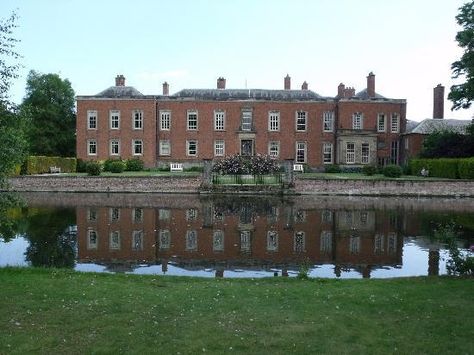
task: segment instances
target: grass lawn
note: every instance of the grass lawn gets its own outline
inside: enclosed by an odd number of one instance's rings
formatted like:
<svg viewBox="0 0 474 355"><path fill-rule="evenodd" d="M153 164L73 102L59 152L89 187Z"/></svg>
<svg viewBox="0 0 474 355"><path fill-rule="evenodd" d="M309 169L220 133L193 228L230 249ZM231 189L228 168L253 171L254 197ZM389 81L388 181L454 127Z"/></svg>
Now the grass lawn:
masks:
<svg viewBox="0 0 474 355"><path fill-rule="evenodd" d="M0 270L0 354L53 353L71 354L78 353L127 353L194 354L199 353L286 354L290 353L373 354L469 354L474 350L474 280L442 277L383 280L316 280L304 281L286 278L252 279L207 279L80 273L69 271L6 268Z"/></svg>

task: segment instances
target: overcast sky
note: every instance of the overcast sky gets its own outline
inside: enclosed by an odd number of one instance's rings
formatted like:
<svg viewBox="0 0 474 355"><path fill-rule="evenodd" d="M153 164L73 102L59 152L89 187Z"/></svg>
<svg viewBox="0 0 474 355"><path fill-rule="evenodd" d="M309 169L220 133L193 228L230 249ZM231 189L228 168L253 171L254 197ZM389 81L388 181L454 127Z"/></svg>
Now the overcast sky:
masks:
<svg viewBox="0 0 474 355"><path fill-rule="evenodd" d="M454 39L459 28L454 19L463 0L243 0L176 0L172 1L68 0L0 0L0 16L5 19L16 8L20 17L15 35L21 42L18 47L24 67L10 94L14 101L20 103L25 93L26 74L32 69L45 73L55 73L70 80L77 95L93 95L114 84L115 74L125 74L127 84L135 87L144 94L161 94L161 82L168 81L171 94L184 88L215 88L218 76L227 78L227 88L250 88L283 89L283 76L288 73L292 79L292 88L298 89L306 79L310 89L324 96L336 96L338 83L354 87L358 91L366 88L366 76L371 71L376 74L376 91L385 97L407 99L407 118L418 121L432 116L433 89L439 82L446 87L446 98L452 83L450 65L463 54ZM451 111L451 102L445 101L445 118L471 119L474 114L474 109Z"/></svg>

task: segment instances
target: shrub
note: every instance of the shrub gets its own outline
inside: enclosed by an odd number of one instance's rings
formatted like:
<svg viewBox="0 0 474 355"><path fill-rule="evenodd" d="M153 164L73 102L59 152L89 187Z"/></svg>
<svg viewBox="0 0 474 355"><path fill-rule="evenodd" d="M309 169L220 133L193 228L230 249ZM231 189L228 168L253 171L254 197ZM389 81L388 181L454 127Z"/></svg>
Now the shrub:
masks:
<svg viewBox="0 0 474 355"><path fill-rule="evenodd" d="M204 167L202 166L191 166L191 167L184 169L184 171L191 172L202 172L204 171Z"/></svg>
<svg viewBox="0 0 474 355"><path fill-rule="evenodd" d="M77 159L76 172L80 173L84 173L86 172L87 162L81 159Z"/></svg>
<svg viewBox="0 0 474 355"><path fill-rule="evenodd" d="M93 161L89 161L86 166L86 171L89 176L99 176L101 173L101 165L99 162Z"/></svg>
<svg viewBox="0 0 474 355"><path fill-rule="evenodd" d="M459 176L461 179L474 179L474 158L468 158L464 159L460 159L459 162L458 168Z"/></svg>
<svg viewBox="0 0 474 355"><path fill-rule="evenodd" d="M424 168L429 171L429 176L447 178L455 179L459 177L459 166L461 159L438 158L440 159L412 159L410 162L410 166L412 173L416 175L420 175L421 170Z"/></svg>
<svg viewBox="0 0 474 355"><path fill-rule="evenodd" d="M26 162L26 169L24 169L26 174L34 174L49 173L51 167L59 167L61 170L61 172L75 172L77 163L76 158L51 157L43 156L28 156Z"/></svg>
<svg viewBox="0 0 474 355"><path fill-rule="evenodd" d="M364 174L368 176L372 176L372 175L376 174L377 170L377 168L375 166L371 165L365 165L362 169Z"/></svg>
<svg viewBox="0 0 474 355"><path fill-rule="evenodd" d="M214 163L212 171L220 173L224 175L229 174L244 174L249 172L245 168L243 159L239 154L235 155L228 156Z"/></svg>
<svg viewBox="0 0 474 355"><path fill-rule="evenodd" d="M258 154L252 157L250 161L250 173L258 175L269 174L277 172L279 169L278 165L274 159L267 155L262 155Z"/></svg>
<svg viewBox="0 0 474 355"><path fill-rule="evenodd" d="M383 171L383 175L387 177L397 178L401 176L402 174L402 169L400 166L396 165L388 165L384 167Z"/></svg>
<svg viewBox="0 0 474 355"><path fill-rule="evenodd" d="M115 160L109 164L109 171L113 173L122 173L125 169L125 164L123 161L119 160Z"/></svg>
<svg viewBox="0 0 474 355"><path fill-rule="evenodd" d="M135 159L130 159L126 161L126 170L129 171L142 171L144 168L144 162L141 160L137 158L133 158Z"/></svg>
<svg viewBox="0 0 474 355"><path fill-rule="evenodd" d="M325 167L325 172L328 173L340 173L341 171L339 165L328 165L326 166Z"/></svg>
<svg viewBox="0 0 474 355"><path fill-rule="evenodd" d="M362 168L361 167L353 166L345 166L347 167L343 167L340 169L342 173L360 173L362 172Z"/></svg>
<svg viewBox="0 0 474 355"><path fill-rule="evenodd" d="M112 172L111 170L111 166L116 162L122 160L114 159L108 159L103 162L102 167L104 172Z"/></svg>

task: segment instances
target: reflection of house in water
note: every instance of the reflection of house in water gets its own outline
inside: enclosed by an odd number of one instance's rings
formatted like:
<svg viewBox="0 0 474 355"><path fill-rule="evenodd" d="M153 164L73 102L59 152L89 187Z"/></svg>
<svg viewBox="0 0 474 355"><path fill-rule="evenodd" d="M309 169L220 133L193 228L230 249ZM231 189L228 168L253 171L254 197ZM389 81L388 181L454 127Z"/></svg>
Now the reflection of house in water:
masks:
<svg viewBox="0 0 474 355"><path fill-rule="evenodd" d="M368 278L372 268L401 265L403 239L397 232L397 221L382 211L362 210L301 209L297 203L276 200L271 203L263 199L236 199L222 200L204 199L196 203L192 201L180 208L163 206L152 208L125 208L107 207L77 208L77 215L79 250L79 262L91 261L106 264L115 268L119 265L135 265L139 263L162 264L164 272L168 262L173 261L182 267L190 269L208 267L217 269L216 275L222 275L224 269L243 268L279 268L285 270L299 268L300 263L308 261L312 264L335 264L335 274L349 268L354 268Z"/></svg>

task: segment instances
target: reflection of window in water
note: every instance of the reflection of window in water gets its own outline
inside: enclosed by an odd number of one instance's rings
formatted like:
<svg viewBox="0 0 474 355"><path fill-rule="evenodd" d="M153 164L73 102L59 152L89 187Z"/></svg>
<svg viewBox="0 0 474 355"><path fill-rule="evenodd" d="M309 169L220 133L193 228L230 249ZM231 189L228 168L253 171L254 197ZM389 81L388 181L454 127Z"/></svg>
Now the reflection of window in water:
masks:
<svg viewBox="0 0 474 355"><path fill-rule="evenodd" d="M360 250L360 237L351 235L350 237L350 241L349 250L351 254L359 254Z"/></svg>
<svg viewBox="0 0 474 355"><path fill-rule="evenodd" d="M168 220L170 219L171 211L168 209L159 209L159 220Z"/></svg>
<svg viewBox="0 0 474 355"><path fill-rule="evenodd" d="M353 219L352 211L346 211L345 216L347 226L348 225L352 225L352 217Z"/></svg>
<svg viewBox="0 0 474 355"><path fill-rule="evenodd" d="M113 250L119 250L121 246L120 233L119 231L114 231L110 233L109 248Z"/></svg>
<svg viewBox="0 0 474 355"><path fill-rule="evenodd" d="M294 251L297 252L305 252L305 232L301 231L297 231L299 232L295 232L294 237Z"/></svg>
<svg viewBox="0 0 474 355"><path fill-rule="evenodd" d="M141 208L134 208L132 211L132 216L134 223L139 223L143 222L143 209Z"/></svg>
<svg viewBox="0 0 474 355"><path fill-rule="evenodd" d="M239 216L240 223L243 224L251 224L252 222L252 207L250 206L242 206Z"/></svg>
<svg viewBox="0 0 474 355"><path fill-rule="evenodd" d="M110 221L114 222L119 220L120 218L120 212L119 208L110 208L110 212L109 210L110 216Z"/></svg>
<svg viewBox="0 0 474 355"><path fill-rule="evenodd" d="M332 252L332 232L330 231L323 231L321 232L320 247L320 251L323 253L328 253Z"/></svg>
<svg viewBox="0 0 474 355"><path fill-rule="evenodd" d="M215 222L223 222L224 220L224 216L223 212L216 210L214 210L213 213L213 218Z"/></svg>
<svg viewBox="0 0 474 355"><path fill-rule="evenodd" d="M395 214L390 214L390 225L392 229L396 229L398 224L398 216Z"/></svg>
<svg viewBox="0 0 474 355"><path fill-rule="evenodd" d="M383 253L384 249L384 236L380 234L376 234L375 236L374 243L374 253L377 254Z"/></svg>
<svg viewBox="0 0 474 355"><path fill-rule="evenodd" d="M332 223L333 218L332 215L332 211L328 210L323 210L322 215L322 222L327 223Z"/></svg>
<svg viewBox="0 0 474 355"><path fill-rule="evenodd" d="M139 251L139 250L143 250L143 231L133 231L132 238L132 250Z"/></svg>
<svg viewBox="0 0 474 355"><path fill-rule="evenodd" d="M189 221L195 221L197 218L197 209L191 208L186 210L186 220Z"/></svg>
<svg viewBox="0 0 474 355"><path fill-rule="evenodd" d="M196 251L197 249L197 232L194 230L188 230L186 234L186 251Z"/></svg>
<svg viewBox="0 0 474 355"><path fill-rule="evenodd" d="M223 231L219 230L213 232L213 251L218 252L224 251L224 235Z"/></svg>
<svg viewBox="0 0 474 355"><path fill-rule="evenodd" d="M360 213L360 219L361 225L366 225L368 221L368 212L364 211Z"/></svg>
<svg viewBox="0 0 474 355"><path fill-rule="evenodd" d="M391 254L395 254L397 249L397 238L396 234L392 233L391 232L388 236L388 253Z"/></svg>
<svg viewBox="0 0 474 355"><path fill-rule="evenodd" d="M97 221L97 210L95 209L88 209L88 221L93 222Z"/></svg>
<svg viewBox="0 0 474 355"><path fill-rule="evenodd" d="M98 245L98 236L96 231L94 230L88 230L87 248L90 249L97 249Z"/></svg>
<svg viewBox="0 0 474 355"><path fill-rule="evenodd" d="M306 220L306 211L301 210L297 210L296 214L295 215L295 222L305 222Z"/></svg>
<svg viewBox="0 0 474 355"><path fill-rule="evenodd" d="M250 252L251 250L251 232L249 231L241 231L240 234L240 248L242 252Z"/></svg>
<svg viewBox="0 0 474 355"><path fill-rule="evenodd" d="M169 249L170 247L170 240L171 238L170 231L167 229L163 230L160 230L159 233L159 249L162 250Z"/></svg>
<svg viewBox="0 0 474 355"><path fill-rule="evenodd" d="M279 212L279 208L277 207L271 207L271 208L268 214L267 215L267 223L271 224L276 223L278 222Z"/></svg>
<svg viewBox="0 0 474 355"><path fill-rule="evenodd" d="M268 231L267 234L267 251L273 252L278 251L278 243L279 245L278 237L278 233L275 231Z"/></svg>

